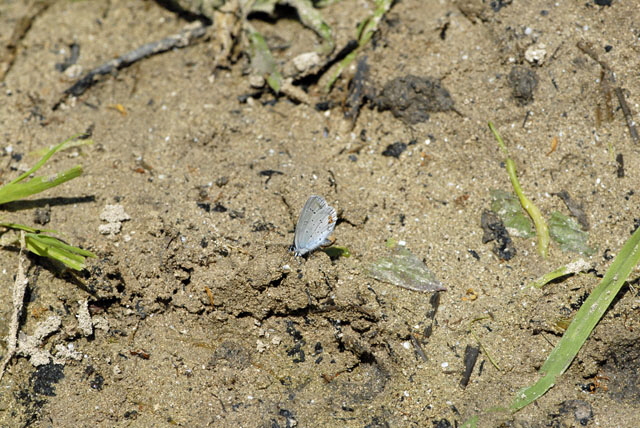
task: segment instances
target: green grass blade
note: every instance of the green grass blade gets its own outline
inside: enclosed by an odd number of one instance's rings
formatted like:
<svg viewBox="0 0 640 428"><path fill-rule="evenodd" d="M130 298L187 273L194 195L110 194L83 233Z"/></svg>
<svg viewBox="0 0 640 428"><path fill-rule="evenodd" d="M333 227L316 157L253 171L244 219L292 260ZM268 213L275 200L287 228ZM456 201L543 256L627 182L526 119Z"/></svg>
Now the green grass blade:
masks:
<svg viewBox="0 0 640 428"><path fill-rule="evenodd" d="M68 170L50 177L36 177L26 182L21 182L17 179L6 185L0 188L0 204L3 204L28 197L68 181L81 175L83 171L81 166L76 166Z"/></svg>
<svg viewBox="0 0 640 428"><path fill-rule="evenodd" d="M314 0L315 7L320 8L324 8L336 3L340 2L342 0L316 0L315 2Z"/></svg>
<svg viewBox="0 0 640 428"><path fill-rule="evenodd" d="M325 92L329 92L332 87L337 80L345 69L354 61L358 53L358 49L356 49L343 58L338 65L335 72L328 82L325 87Z"/></svg>
<svg viewBox="0 0 640 428"><path fill-rule="evenodd" d="M9 229L20 230L30 233L43 233L41 232L52 234L58 234L59 232L55 230L47 229L40 229L20 224L7 222L0 222L0 227L4 227Z"/></svg>
<svg viewBox="0 0 640 428"><path fill-rule="evenodd" d="M535 384L520 391L510 407L512 411L520 410L540 397L554 385L557 379L569 366L592 331L617 295L633 269L640 260L640 228L638 228L626 242L614 260L603 278L580 308L566 331L539 371L543 376Z"/></svg>
<svg viewBox="0 0 640 428"><path fill-rule="evenodd" d="M538 252L541 256L546 258L550 241L549 229L539 209L525 195L520 185L517 175L515 163L509 156L507 148L493 123L489 122L489 127L496 139L505 157L506 167L512 186L515 192L518 197L523 208L529 215L534 223L538 241Z"/></svg>
<svg viewBox="0 0 640 428"><path fill-rule="evenodd" d="M97 257L92 252L66 244L54 237L46 235L33 233L26 233L25 238L27 249L37 255L50 258L61 262L66 266L75 270L84 270L86 257Z"/></svg>
<svg viewBox="0 0 640 428"><path fill-rule="evenodd" d="M363 21L358 27L358 32L357 34L359 46L362 46L369 42L375 32L378 28L380 22L386 13L391 7L393 3L393 0L376 0L375 5L376 7L372 15Z"/></svg>
<svg viewBox="0 0 640 428"><path fill-rule="evenodd" d="M29 170L22 174L18 177L7 184L7 186L13 184L18 183L37 171L40 167L46 163L49 158L59 151L72 147L82 145L93 144L92 140L78 140L79 137L85 134L77 134L49 149L39 161Z"/></svg>

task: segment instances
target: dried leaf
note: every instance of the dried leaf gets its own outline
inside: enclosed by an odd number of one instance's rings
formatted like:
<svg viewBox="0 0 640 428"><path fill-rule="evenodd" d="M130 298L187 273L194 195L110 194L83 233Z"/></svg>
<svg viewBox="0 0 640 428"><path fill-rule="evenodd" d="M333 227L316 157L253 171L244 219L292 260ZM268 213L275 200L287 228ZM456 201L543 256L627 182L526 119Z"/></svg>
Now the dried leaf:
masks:
<svg viewBox="0 0 640 428"><path fill-rule="evenodd" d="M582 230L580 225L574 219L556 211L552 213L549 224L551 238L557 242L563 251L570 251L586 255L591 255L595 253L595 250L587 245L588 237L588 233Z"/></svg>
<svg viewBox="0 0 640 428"><path fill-rule="evenodd" d="M430 270L425 265L422 261L407 249L390 240L387 245L391 252L390 256L382 258L372 264L369 269L368 274L375 279L405 288L410 290L424 292L445 291L446 289Z"/></svg>

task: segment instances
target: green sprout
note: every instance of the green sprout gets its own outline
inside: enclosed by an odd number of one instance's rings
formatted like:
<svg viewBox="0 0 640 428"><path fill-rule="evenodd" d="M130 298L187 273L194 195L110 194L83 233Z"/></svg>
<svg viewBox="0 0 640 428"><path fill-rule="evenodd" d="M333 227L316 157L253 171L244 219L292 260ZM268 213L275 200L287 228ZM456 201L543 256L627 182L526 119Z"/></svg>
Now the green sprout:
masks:
<svg viewBox="0 0 640 428"><path fill-rule="evenodd" d="M76 135L49 149L44 155L33 167L10 182L0 188L0 205L23 199L51 188L77 177L83 172L82 167L78 165L51 177L37 176L25 181L30 176L43 166L49 158L59 151L81 145L92 144L91 140L79 140L80 135ZM37 255L54 259L75 270L83 270L86 257L96 257L92 252L66 244L59 239L44 233L57 233L52 230L41 230L20 224L8 222L0 222L0 226L8 229L25 231L25 243L28 250Z"/></svg>
<svg viewBox="0 0 640 428"><path fill-rule="evenodd" d="M477 428L478 424L479 417L477 416L472 416L472 417L465 421L461 426L461 428Z"/></svg>
<svg viewBox="0 0 640 428"><path fill-rule="evenodd" d="M471 334L481 347L483 352L487 357L491 363L498 371L502 372L502 370L495 359L492 356L492 354L484 344L474 330L473 325L477 322L487 319L492 319L492 316L481 316L470 321L468 328Z"/></svg>
<svg viewBox="0 0 640 428"><path fill-rule="evenodd" d="M546 258L550 241L549 229L539 209L526 197L518 180L515 163L510 157L506 146L497 130L491 122L487 123L495 137L505 157L506 170L507 170L511 183L523 209L528 213L534 223L538 241L538 252L541 256Z"/></svg>

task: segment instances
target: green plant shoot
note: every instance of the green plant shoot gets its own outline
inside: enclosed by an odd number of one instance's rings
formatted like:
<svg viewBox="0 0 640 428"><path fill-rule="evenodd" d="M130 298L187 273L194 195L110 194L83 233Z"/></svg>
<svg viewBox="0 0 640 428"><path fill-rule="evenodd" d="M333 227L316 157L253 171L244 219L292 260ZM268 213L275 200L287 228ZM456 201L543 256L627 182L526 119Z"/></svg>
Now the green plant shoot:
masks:
<svg viewBox="0 0 640 428"><path fill-rule="evenodd" d="M495 137L505 157L506 169L515 192L519 199L522 207L528 213L532 220L536 229L538 254L546 258L550 241L549 229L539 209L525 195L520 185L517 175L515 163L510 157L507 149L500 135L491 121L487 124Z"/></svg>
<svg viewBox="0 0 640 428"><path fill-rule="evenodd" d="M575 261L566 265L564 265L555 270L544 275L533 282L531 286L535 288L541 288L548 283L552 281L561 277L570 275L585 271L591 268L593 266L583 259L579 259Z"/></svg>

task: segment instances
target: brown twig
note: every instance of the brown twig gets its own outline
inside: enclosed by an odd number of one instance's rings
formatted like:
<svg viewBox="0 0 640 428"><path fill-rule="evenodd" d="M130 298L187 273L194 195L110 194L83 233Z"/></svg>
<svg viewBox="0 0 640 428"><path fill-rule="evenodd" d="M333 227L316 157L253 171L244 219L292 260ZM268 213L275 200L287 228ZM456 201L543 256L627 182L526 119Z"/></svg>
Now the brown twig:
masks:
<svg viewBox="0 0 640 428"><path fill-rule="evenodd" d="M622 89L619 87L615 87L614 91L618 100L629 129L630 135L633 141L637 144L640 142L640 138L638 134L632 114L625 99Z"/></svg>
<svg viewBox="0 0 640 428"><path fill-rule="evenodd" d="M630 135L634 143L636 144L640 143L640 137L636 128L631 111L628 106L621 87L615 85L616 82L614 73L607 63L600 59L598 55L590 45L582 41L577 43L577 47L599 64L603 70L603 76L601 80L603 89L606 93L610 93L611 89L610 85L614 86L613 91L615 93L629 129Z"/></svg>
<svg viewBox="0 0 640 428"><path fill-rule="evenodd" d="M206 32L207 27L198 22L195 26L191 25L186 26L180 33L170 36L158 41L148 43L123 55L109 61L89 71L73 85L64 91L64 94L58 102L52 107L54 111L65 101L68 96L80 96L87 90L97 82L97 77L108 74L127 67L140 60L150 56L168 51L175 48L182 48L188 46L195 40L203 36Z"/></svg>

